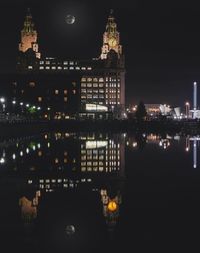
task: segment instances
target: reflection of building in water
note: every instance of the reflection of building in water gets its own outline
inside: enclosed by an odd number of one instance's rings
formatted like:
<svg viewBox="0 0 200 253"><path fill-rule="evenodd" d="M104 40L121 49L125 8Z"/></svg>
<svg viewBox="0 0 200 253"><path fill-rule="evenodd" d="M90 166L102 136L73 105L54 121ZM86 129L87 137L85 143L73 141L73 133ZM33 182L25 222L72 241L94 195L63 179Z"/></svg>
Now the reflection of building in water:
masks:
<svg viewBox="0 0 200 253"><path fill-rule="evenodd" d="M113 232L113 230L116 224L119 217L119 210L121 202L122 202L121 197L121 193L119 192L114 196L116 197L110 197L107 190L105 189L103 189L100 191L103 205L103 212L106 219L106 223L108 224L108 228L109 232Z"/></svg>
<svg viewBox="0 0 200 253"><path fill-rule="evenodd" d="M118 182L123 182L124 178L125 141L123 135L93 134L77 135L62 133L46 134L39 139L33 140L28 139L21 143L13 144L10 148L5 149L4 156L9 163L4 164L10 170L14 168L13 173L19 173L16 171L21 171L26 179L25 188L35 192L33 196L29 196L28 191L27 194L21 193L19 203L21 210L22 218L25 224L30 224L37 216L38 204L40 195L44 196L55 191L74 191L78 190L91 192L93 191L98 192L102 203L102 210L110 231L113 229L119 216L119 209L121 202L121 187Z"/></svg>
<svg viewBox="0 0 200 253"><path fill-rule="evenodd" d="M107 173L116 172L121 172L122 168L124 168L124 155L125 149L124 151L125 146L123 137L119 138L121 139L115 138L112 139L107 135L103 137L92 135L94 136L88 136L84 138L86 139L81 141L81 162L80 166L82 172L103 172Z"/></svg>
<svg viewBox="0 0 200 253"><path fill-rule="evenodd" d="M19 199L19 205L21 208L21 216L25 224L28 224L32 222L37 216L37 207L39 203L39 198L41 195L40 191L36 191L36 193L34 197L30 200L26 197L24 196Z"/></svg>

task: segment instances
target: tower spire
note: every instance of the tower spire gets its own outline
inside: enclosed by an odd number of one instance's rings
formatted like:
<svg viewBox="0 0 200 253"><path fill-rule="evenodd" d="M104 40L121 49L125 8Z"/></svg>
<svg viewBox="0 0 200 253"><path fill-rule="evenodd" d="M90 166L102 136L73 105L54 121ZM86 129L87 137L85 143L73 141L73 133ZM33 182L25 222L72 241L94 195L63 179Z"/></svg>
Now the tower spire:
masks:
<svg viewBox="0 0 200 253"><path fill-rule="evenodd" d="M103 36L103 43L101 55L101 59L105 59L107 58L107 54L111 49L113 50L118 54L118 58L120 58L120 56L122 53L122 47L120 44L120 35L118 31L117 30L117 25L115 21L115 19L113 15L113 9L110 9L110 14L109 14L106 26L106 29Z"/></svg>
<svg viewBox="0 0 200 253"><path fill-rule="evenodd" d="M25 16L24 26L22 30L21 31L21 42L19 45L19 51L25 52L29 49L32 49L35 53L36 58L40 58L41 57L39 52L38 51L37 35L37 31L35 30L33 21L32 20L32 16L30 10L30 8L28 8L27 11L26 18Z"/></svg>

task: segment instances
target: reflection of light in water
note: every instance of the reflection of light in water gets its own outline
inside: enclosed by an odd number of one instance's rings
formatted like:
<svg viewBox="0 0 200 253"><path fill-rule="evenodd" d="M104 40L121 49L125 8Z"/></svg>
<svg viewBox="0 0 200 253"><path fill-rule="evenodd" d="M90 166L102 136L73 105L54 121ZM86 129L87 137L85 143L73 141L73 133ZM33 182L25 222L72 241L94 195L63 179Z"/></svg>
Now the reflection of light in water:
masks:
<svg viewBox="0 0 200 253"><path fill-rule="evenodd" d="M197 141L195 138L193 145L193 167L196 168L197 168Z"/></svg>
<svg viewBox="0 0 200 253"><path fill-rule="evenodd" d="M72 236L75 232L75 227L72 225L67 225L65 229L65 231L68 236Z"/></svg>
<svg viewBox="0 0 200 253"><path fill-rule="evenodd" d="M111 201L107 204L109 205L107 206L109 211L113 212L117 210L117 203L115 201Z"/></svg>

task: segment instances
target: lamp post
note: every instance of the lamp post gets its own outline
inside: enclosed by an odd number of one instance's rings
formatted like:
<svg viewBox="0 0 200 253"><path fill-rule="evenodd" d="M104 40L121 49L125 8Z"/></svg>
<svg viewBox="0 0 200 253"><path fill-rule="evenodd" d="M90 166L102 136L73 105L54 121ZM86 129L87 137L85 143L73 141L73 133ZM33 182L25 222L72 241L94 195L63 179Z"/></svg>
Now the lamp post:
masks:
<svg viewBox="0 0 200 253"><path fill-rule="evenodd" d="M186 118L189 118L190 104L189 102L186 102L185 105L186 109L185 107L186 112L185 110Z"/></svg>
<svg viewBox="0 0 200 253"><path fill-rule="evenodd" d="M2 105L2 111L5 112L5 103L6 101L4 97L2 97L0 98L0 102Z"/></svg>

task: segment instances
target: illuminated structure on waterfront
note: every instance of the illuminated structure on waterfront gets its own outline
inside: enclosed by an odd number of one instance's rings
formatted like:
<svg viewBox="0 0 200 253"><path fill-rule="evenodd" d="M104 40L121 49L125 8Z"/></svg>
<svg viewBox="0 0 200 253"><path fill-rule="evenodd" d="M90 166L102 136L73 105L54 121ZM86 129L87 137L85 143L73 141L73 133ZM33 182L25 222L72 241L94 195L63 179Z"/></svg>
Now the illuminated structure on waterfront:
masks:
<svg viewBox="0 0 200 253"><path fill-rule="evenodd" d="M110 112L115 113L116 117L120 118L124 115L125 101L125 69L124 56L122 52L122 47L120 43L120 35L117 29L117 25L114 19L112 10L107 20L106 30L103 36L103 44L100 57L86 60L68 59L63 59L52 57L46 57L40 54L38 50L37 36L37 32L34 28L30 12L29 10L25 18L24 27L21 32L21 41L19 45L19 55L17 63L17 75L13 77L12 83L14 92L14 98L23 97L27 102L38 103L43 106L52 108L52 117L57 118L59 114L63 118L72 113L69 107L75 107L76 112L80 112L80 117L88 117L88 112L90 118L105 118L106 112ZM57 104L55 97L59 98L64 103ZM70 96L74 95L75 95L72 103L70 103ZM76 90L72 95L67 90ZM63 94L62 98L58 97ZM50 81L53 80L54 84Z"/></svg>

